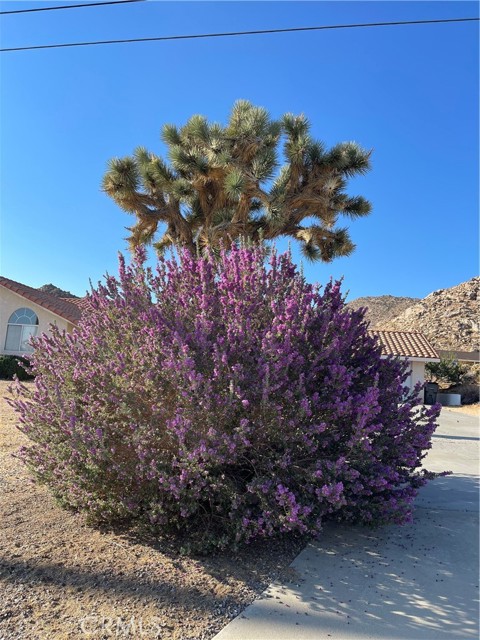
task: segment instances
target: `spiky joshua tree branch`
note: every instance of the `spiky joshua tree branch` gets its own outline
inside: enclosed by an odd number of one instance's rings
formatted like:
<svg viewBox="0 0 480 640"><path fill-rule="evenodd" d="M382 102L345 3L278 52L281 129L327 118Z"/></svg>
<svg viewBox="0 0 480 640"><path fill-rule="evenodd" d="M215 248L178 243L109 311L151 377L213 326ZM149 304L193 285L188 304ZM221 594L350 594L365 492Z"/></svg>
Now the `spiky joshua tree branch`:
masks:
<svg viewBox="0 0 480 640"><path fill-rule="evenodd" d="M337 257L349 255L355 248L347 229L337 226L339 215L354 218L369 215L371 204L361 196L350 196L346 193L347 179L370 170L370 153L353 142L341 143L329 149L311 138L309 121L302 115L285 114L280 120L272 120L265 109L253 106L248 100L235 102L227 126L208 122L204 116L195 115L181 128L167 123L162 129L162 139L168 147L168 162L139 146L131 157L112 159L103 180L103 189L125 211L135 215L137 221L130 229L129 242L132 248L145 244L153 244L159 253L172 246L183 246L193 251L204 248L228 247L242 239L258 242L284 236L297 239L307 259L329 262ZM285 163L280 167L279 157L282 144ZM160 225L164 235L156 237Z"/></svg>

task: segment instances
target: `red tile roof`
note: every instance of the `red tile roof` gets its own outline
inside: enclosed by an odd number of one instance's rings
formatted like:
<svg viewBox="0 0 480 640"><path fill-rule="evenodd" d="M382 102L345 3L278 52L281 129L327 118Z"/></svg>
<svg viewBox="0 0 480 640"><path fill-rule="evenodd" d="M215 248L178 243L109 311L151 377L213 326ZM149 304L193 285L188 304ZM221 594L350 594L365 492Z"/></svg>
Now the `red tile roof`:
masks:
<svg viewBox="0 0 480 640"><path fill-rule="evenodd" d="M53 295L33 288L14 281L4 277L0 276L0 285L11 291L44 308L52 312L75 325L81 319L81 312L80 303L73 302L73 300L84 300L82 299L70 299L60 298Z"/></svg>
<svg viewBox="0 0 480 640"><path fill-rule="evenodd" d="M0 276L0 285L45 308L72 323L77 324L82 314L88 307L88 298L61 298ZM418 358L439 359L439 355L421 332L414 332L379 330L369 330L370 335L375 336L380 343L383 355L389 355Z"/></svg>
<svg viewBox="0 0 480 640"><path fill-rule="evenodd" d="M84 298L59 298L62 300L71 304L73 304L79 309L81 313L86 310L89 306L88 298L86 297L82 297Z"/></svg>
<svg viewBox="0 0 480 640"><path fill-rule="evenodd" d="M439 359L439 355L422 333L418 332L395 331L381 330L370 330L369 333L377 338L382 348L383 355L390 355L416 358Z"/></svg>

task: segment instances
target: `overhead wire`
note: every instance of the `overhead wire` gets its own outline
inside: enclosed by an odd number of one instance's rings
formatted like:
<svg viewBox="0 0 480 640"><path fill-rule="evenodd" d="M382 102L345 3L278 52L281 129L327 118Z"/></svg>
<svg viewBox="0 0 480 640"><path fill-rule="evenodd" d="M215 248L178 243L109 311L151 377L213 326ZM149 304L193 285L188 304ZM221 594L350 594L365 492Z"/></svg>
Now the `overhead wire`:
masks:
<svg viewBox="0 0 480 640"><path fill-rule="evenodd" d="M93 7L109 5L126 4L138 2L144 2L147 0L109 0L102 2L95 2L70 5L53 6L43 7L24 9L4 11L0 11L0 15L7 15L28 13L49 11Z"/></svg>
<svg viewBox="0 0 480 640"><path fill-rule="evenodd" d="M242 36L317 31L328 30L362 28L415 25L454 23L480 21L479 17L468 17L466 18L458 18L402 21L388 22L344 24L286 28L210 33L165 36L107 40L52 44L2 48L0 52L27 51L33 50L91 46L134 43L141 42L150 42L213 38Z"/></svg>

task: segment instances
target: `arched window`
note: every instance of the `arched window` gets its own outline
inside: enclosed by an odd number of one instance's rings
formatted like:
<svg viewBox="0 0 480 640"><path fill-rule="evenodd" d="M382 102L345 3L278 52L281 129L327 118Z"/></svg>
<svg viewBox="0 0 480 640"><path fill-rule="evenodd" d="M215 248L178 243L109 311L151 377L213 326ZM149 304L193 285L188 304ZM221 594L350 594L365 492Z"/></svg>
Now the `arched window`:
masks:
<svg viewBox="0 0 480 640"><path fill-rule="evenodd" d="M33 350L29 342L30 337L35 336L38 329L38 317L31 309L25 308L19 308L10 317L8 322L6 339L5 344L5 351L26 352L32 352Z"/></svg>

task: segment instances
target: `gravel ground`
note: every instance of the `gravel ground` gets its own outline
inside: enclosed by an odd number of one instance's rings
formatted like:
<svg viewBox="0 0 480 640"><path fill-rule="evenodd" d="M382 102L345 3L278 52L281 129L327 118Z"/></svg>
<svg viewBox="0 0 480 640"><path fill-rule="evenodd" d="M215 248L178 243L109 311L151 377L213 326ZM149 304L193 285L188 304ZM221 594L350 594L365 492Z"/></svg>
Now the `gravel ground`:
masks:
<svg viewBox="0 0 480 640"><path fill-rule="evenodd" d="M304 546L300 540L286 540L252 545L237 553L226 553L207 558L186 558L177 554L172 544L135 539L125 533L102 531L87 526L82 516L61 509L54 501L46 488L32 483L27 470L13 455L27 438L15 428L16 416L5 400L8 383L0 381L0 591L0 640L48 640L86 638L160 638L164 640L206 640L212 637L251 602L274 579L294 580L289 564Z"/></svg>

